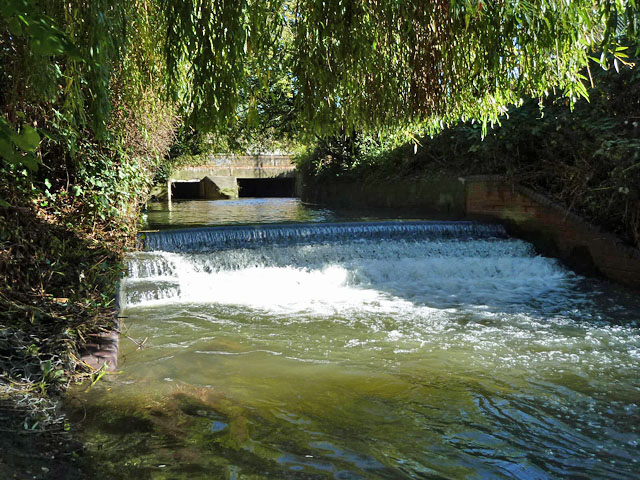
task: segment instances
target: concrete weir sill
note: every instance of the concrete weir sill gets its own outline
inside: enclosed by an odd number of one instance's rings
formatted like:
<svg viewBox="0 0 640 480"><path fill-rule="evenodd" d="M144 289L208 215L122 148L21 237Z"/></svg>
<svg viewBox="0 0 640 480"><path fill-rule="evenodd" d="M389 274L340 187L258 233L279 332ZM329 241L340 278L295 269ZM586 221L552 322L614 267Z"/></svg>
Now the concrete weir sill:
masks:
<svg viewBox="0 0 640 480"><path fill-rule="evenodd" d="M86 342L80 349L80 361L86 363L94 369L99 370L103 368L109 372L117 371L120 339L120 322L116 316L115 323L115 328L112 330L90 335ZM116 312L120 312L119 303L116 304ZM119 296L120 295L116 294L116 303Z"/></svg>

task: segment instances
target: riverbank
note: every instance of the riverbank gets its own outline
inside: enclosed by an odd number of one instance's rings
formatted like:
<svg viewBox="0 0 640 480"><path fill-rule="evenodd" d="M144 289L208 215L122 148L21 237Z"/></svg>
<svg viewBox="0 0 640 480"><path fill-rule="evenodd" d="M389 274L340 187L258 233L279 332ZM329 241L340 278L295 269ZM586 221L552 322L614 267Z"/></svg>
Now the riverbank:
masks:
<svg viewBox="0 0 640 480"><path fill-rule="evenodd" d="M31 478L74 478L82 448L72 437L74 427L60 411L60 401L70 385L84 381L94 382L116 365L102 365L88 347L100 338L117 330L116 290L123 268L122 257L127 250L134 248L139 214L154 177L172 140L172 121L160 123L150 139L158 150L145 150L139 145L124 152L110 144L87 143L81 163L71 168L65 164L68 157L52 144L38 176L47 176L42 180L35 176L24 175L13 165L0 166L0 278L3 288L0 292L0 412L6 426L0 448L2 478L23 478L26 462L41 464L41 469L28 468ZM99 177L85 176L89 167L100 172Z"/></svg>
<svg viewBox="0 0 640 480"><path fill-rule="evenodd" d="M84 380L96 380L103 374L84 363L81 349L96 336L116 328L115 296L123 252L133 244L140 205L145 201L153 178L165 159L179 123L175 105L166 99L163 88L162 61L154 52L159 42L151 40L157 29L155 12L139 5L117 4L108 9L77 4L61 6L40 2L9 2L0 13L0 150L0 366L0 414L4 428L0 446L0 478L83 478L73 461L82 450L71 438L73 427L59 410L60 399L71 384ZM122 28L135 23L135 29Z"/></svg>
<svg viewBox="0 0 640 480"><path fill-rule="evenodd" d="M43 206L27 199L19 191L2 188L2 195L12 206L0 208L0 281L4 286L0 295L0 414L3 420L4 430L0 447L3 478L76 478L75 460L81 448L70 436L71 426L57 408L60 397L72 383L96 378L100 373L81 360L83 347L93 336L114 329L116 324L115 294L122 267L120 261L123 252L131 243L131 234L112 223L93 222L82 203L60 194L57 202Z"/></svg>

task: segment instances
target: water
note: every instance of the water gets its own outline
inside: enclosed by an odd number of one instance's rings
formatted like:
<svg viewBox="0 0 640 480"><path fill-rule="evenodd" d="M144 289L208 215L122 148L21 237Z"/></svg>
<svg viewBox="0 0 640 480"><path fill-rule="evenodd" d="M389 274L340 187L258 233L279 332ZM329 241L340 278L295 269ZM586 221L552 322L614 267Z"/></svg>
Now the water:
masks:
<svg viewBox="0 0 640 480"><path fill-rule="evenodd" d="M131 255L128 276L120 285L124 332L121 371L77 398L90 454L101 475L111 478L303 478L638 478L640 409L640 302L634 293L573 274L554 260L537 256L528 243L506 237L498 226L408 222L402 232L398 223L379 222L363 228L361 224L300 227L321 233L302 241L282 232L296 228L288 225L222 229L178 233L194 237L188 252L154 250ZM230 232L237 237L258 230L277 241L244 247L233 242L221 250L203 247L203 236L215 241ZM169 231L156 239L172 239L177 233ZM325 230L338 229L335 240Z"/></svg>
<svg viewBox="0 0 640 480"><path fill-rule="evenodd" d="M180 200L172 202L170 208L166 202L154 202L150 203L144 215L142 228L148 230L216 225L272 223L277 222L323 222L336 220L340 216L330 210L318 207L304 206L297 198L242 198L242 199L219 201L208 201L202 200L192 201Z"/></svg>
<svg viewBox="0 0 640 480"><path fill-rule="evenodd" d="M177 252L212 251L233 248L252 248L269 246L329 242L333 244L352 239L372 239L379 241L397 238L410 239L437 240L447 238L472 238L479 235L507 236L502 226L474 222L388 221L386 222L350 222L313 224L309 223L252 225L251 226L215 227L154 232L148 232L141 235L142 242L147 250L156 250Z"/></svg>

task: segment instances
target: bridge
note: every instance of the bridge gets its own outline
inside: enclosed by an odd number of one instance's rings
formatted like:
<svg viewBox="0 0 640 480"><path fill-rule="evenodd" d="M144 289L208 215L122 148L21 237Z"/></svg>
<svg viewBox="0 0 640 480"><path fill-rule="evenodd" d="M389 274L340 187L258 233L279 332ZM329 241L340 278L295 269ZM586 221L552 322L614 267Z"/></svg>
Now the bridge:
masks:
<svg viewBox="0 0 640 480"><path fill-rule="evenodd" d="M167 196L169 201L180 198L203 199L211 200L244 197L256 197L261 196L282 197L295 196L296 186L296 170L290 155L248 155L242 156L218 154L209 156L206 164L192 167L180 167L173 172L167 184Z"/></svg>

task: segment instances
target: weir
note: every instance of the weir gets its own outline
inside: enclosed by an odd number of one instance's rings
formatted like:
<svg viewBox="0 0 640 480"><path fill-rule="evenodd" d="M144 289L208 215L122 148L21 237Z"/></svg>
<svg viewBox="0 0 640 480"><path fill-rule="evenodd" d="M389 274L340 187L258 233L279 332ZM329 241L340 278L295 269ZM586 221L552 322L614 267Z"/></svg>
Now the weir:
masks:
<svg viewBox="0 0 640 480"><path fill-rule="evenodd" d="M553 288L567 278L567 273L552 260L537 257L531 245L508 237L501 225L472 222L409 221L275 224L216 227L148 232L143 240L147 251L129 258L129 274L122 284L120 301L125 308L158 303L252 303L271 309L274 304L304 310L313 306L344 303L349 308L366 309L360 288L374 288L403 295L410 291L414 300L429 297L431 302L448 305L456 301L482 298L491 304L527 299Z"/></svg>
<svg viewBox="0 0 640 480"><path fill-rule="evenodd" d="M174 252L204 251L231 248L252 248L277 244L292 244L361 239L395 239L434 240L450 238L470 239L474 238L505 237L507 233L501 225L472 222L398 221L383 222L306 223L214 227L147 232L140 235L146 249Z"/></svg>

